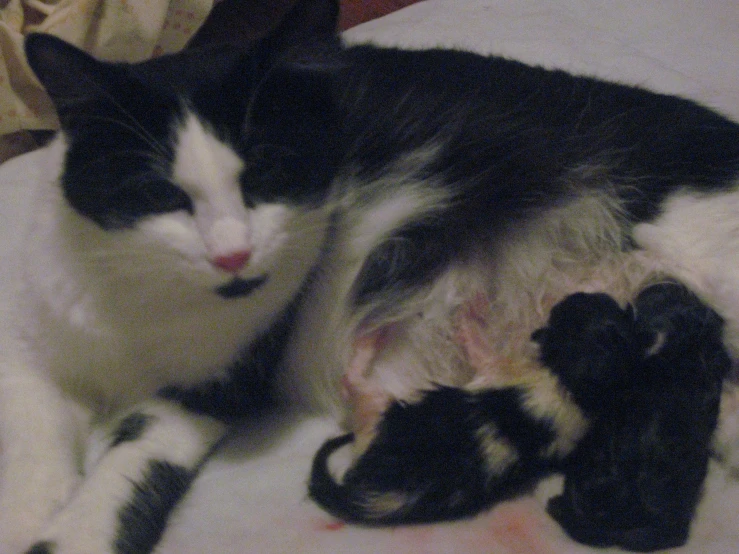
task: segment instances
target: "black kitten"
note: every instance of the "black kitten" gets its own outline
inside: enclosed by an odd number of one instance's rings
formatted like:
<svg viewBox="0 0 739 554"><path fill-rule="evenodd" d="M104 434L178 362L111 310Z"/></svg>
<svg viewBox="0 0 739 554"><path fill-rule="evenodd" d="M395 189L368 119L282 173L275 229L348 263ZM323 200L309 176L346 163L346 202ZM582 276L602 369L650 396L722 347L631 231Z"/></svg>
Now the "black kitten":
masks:
<svg viewBox="0 0 739 554"><path fill-rule="evenodd" d="M562 495L549 500L548 511L576 541L598 546L617 546L634 551L649 551L679 546L686 542L691 521L707 471L710 442L717 423L722 380L731 364L722 344L722 319L682 286L670 283L650 286L635 299L636 321L616 323L617 318L601 319L601 332L585 333L572 325L588 313L586 305L597 306L601 298L581 295L577 303L570 298L553 313L547 333L541 336L543 360L562 380L593 422L592 428L565 464L565 487ZM639 360L632 365L621 363L637 354ZM620 340L632 334L633 340ZM586 337L589 343L577 342Z"/></svg>

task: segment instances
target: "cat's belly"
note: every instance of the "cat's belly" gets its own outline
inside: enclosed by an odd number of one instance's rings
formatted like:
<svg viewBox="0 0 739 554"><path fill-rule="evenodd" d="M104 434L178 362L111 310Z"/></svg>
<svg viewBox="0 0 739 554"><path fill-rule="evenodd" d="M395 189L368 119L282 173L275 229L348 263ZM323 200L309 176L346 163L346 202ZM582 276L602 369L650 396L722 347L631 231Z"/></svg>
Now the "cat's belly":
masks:
<svg viewBox="0 0 739 554"><path fill-rule="evenodd" d="M368 366L368 378L394 398L412 398L415 392L435 384L461 386L496 385L512 377L507 368L516 367L515 358L532 359L530 334L544 323L552 306L573 291L605 291L625 305L649 282L672 277L684 283L726 320L725 340L734 357L739 354L739 206L739 190L698 195L678 192L665 201L661 215L630 230L600 198L588 197L554 210L493 242L482 243L465 257L456 259L428 287L401 300L402 306L393 306L388 321L372 321L372 328L385 327L380 347ZM287 353L289 387L299 401L343 414L347 406L341 395L341 379L352 359L356 341L367 331L360 311L353 308L348 300L362 260L349 264L340 252L330 252L320 278L315 281L301 311L296 336ZM455 339L458 310L477 304L485 323L487 351L495 353L485 376L472 372ZM639 249L623 251L632 233Z"/></svg>
<svg viewBox="0 0 739 554"><path fill-rule="evenodd" d="M509 370L518 366L516 359L535 360L530 334L545 323L552 305L575 291L607 291L625 305L647 282L664 277L660 262L647 251L622 251L624 227L609 208L609 200L593 195L549 211L525 227L517 227L495 240L486 240L448 265L443 273L422 290L409 293L399 306L391 306L387 320L372 320L369 329L360 309L352 308L348 299L358 273L359 262L347 263L340 252L330 252L320 279L314 283L301 310L295 339L288 350L287 361L290 390L304 403L341 413L345 408L341 393L340 379L352 359L356 341L370 331L383 328L381 344L368 366L367 377L394 398L409 399L418 391L439 384L455 386L488 386L519 378ZM483 372L473 371L459 346L458 314L471 306L485 323L486 351L495 353Z"/></svg>

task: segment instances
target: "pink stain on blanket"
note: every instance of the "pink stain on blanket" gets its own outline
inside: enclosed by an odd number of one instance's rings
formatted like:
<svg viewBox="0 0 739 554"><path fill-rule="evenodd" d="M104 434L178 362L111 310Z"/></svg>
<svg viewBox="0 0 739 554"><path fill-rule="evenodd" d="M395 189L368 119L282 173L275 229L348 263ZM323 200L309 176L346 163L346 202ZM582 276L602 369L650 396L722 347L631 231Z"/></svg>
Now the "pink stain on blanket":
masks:
<svg viewBox="0 0 739 554"><path fill-rule="evenodd" d="M331 521L323 523L322 529L326 531L337 531L343 529L346 525L346 523L339 521Z"/></svg>
<svg viewBox="0 0 739 554"><path fill-rule="evenodd" d="M528 498L502 504L493 511L488 534L497 542L506 546L511 554L551 554L553 550L553 534L551 530L551 522L543 511L541 506L533 499Z"/></svg>
<svg viewBox="0 0 739 554"><path fill-rule="evenodd" d="M579 549L564 536L557 526L547 515L540 504L533 498L524 498L503 503L492 510L472 519L440 524L402 527L389 529L393 536L392 546L399 552L410 554L571 554ZM382 553L392 551L388 549Z"/></svg>
<svg viewBox="0 0 739 554"><path fill-rule="evenodd" d="M335 532L344 529L347 525L345 522L337 519L330 519L320 516L310 520L310 527L314 530L320 532Z"/></svg>
<svg viewBox="0 0 739 554"><path fill-rule="evenodd" d="M585 549L568 539L555 522L549 518L540 502L532 497L523 497L512 501L504 502L474 518L438 524L372 528L348 524L325 516L316 514L309 518L309 524L314 533L299 534L304 552L355 552L359 554L571 554L593 551Z"/></svg>

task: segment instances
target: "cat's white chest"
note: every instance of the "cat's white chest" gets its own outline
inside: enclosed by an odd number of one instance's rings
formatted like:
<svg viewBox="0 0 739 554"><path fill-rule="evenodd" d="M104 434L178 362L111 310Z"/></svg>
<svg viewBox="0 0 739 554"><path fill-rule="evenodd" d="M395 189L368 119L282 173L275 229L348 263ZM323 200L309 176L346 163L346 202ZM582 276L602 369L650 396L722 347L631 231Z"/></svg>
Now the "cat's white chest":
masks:
<svg viewBox="0 0 739 554"><path fill-rule="evenodd" d="M79 396L92 395L95 402L122 404L139 400L168 385L190 386L207 379L224 377L226 368L232 365L262 327L249 320L248 300L226 302L211 293L212 297L194 298L194 291L185 289L154 302L138 298L136 283L121 285L121 289L100 291L100 282L82 282L63 282L68 276L57 276L58 281L46 274L41 280L30 281L25 290L27 302L24 307L29 324L27 339L39 362L61 386Z"/></svg>

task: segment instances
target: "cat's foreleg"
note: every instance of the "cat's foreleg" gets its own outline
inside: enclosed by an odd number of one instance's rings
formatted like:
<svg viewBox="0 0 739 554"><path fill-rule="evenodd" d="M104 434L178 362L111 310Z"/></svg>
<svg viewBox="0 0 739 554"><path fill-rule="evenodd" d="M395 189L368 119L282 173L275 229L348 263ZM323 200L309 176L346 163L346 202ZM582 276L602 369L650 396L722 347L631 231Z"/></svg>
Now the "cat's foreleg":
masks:
<svg viewBox="0 0 739 554"><path fill-rule="evenodd" d="M169 400L157 399L141 405L115 422L107 436L108 446L69 504L57 514L41 534L32 551L36 554L145 554L153 549L161 537L169 515L187 490L203 461L225 434L227 427L225 423L211 417L194 413Z"/></svg>
<svg viewBox="0 0 739 554"><path fill-rule="evenodd" d="M18 554L25 551L51 517L66 504L79 483L83 440L89 430L89 411L64 396L54 383L21 363L11 363L6 359L0 371L0 480L0 554Z"/></svg>

